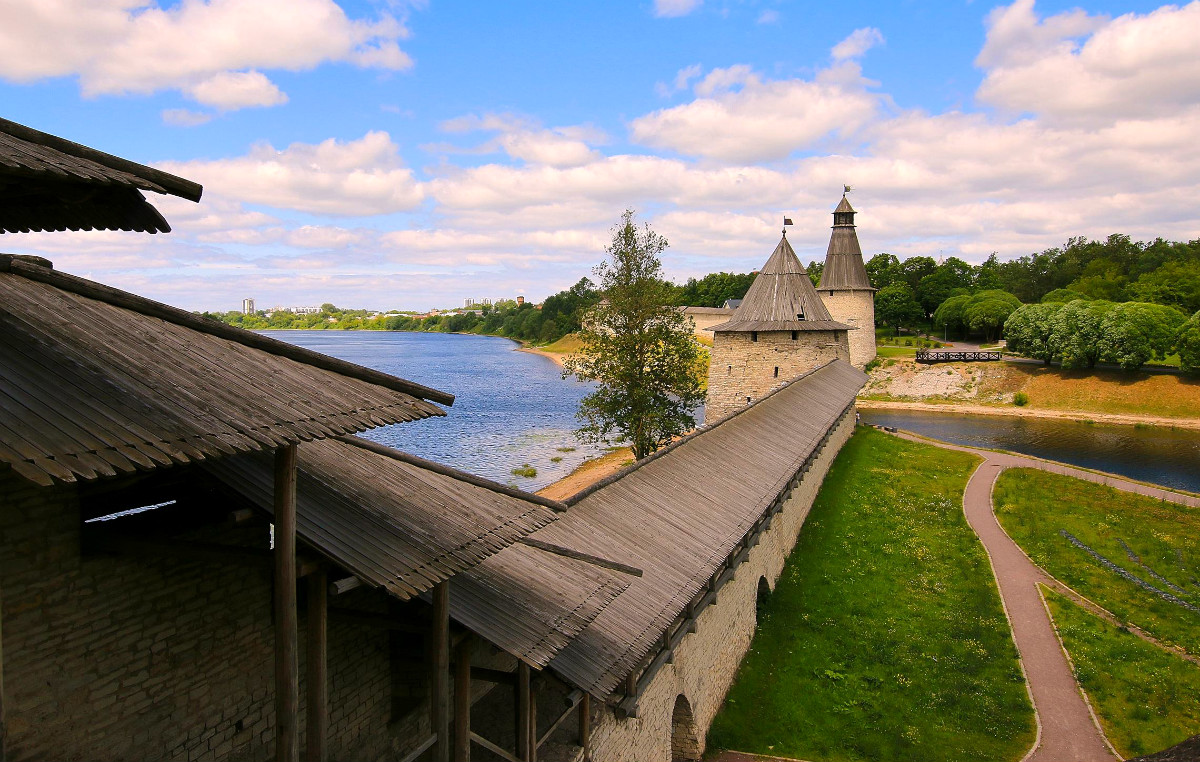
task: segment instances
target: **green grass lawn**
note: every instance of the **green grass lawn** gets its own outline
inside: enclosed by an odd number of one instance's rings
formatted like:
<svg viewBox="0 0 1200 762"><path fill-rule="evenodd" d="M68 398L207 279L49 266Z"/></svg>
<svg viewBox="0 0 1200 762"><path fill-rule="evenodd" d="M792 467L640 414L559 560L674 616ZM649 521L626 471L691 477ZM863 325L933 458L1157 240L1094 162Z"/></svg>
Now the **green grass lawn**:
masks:
<svg viewBox="0 0 1200 762"><path fill-rule="evenodd" d="M1100 619L1057 593L1046 591L1046 597L1064 646L1074 662L1077 677L1087 694L1111 743L1126 757L1157 752L1200 732L1200 668Z"/></svg>
<svg viewBox="0 0 1200 762"><path fill-rule="evenodd" d="M709 734L709 747L816 760L1018 760L1034 742L1034 720L992 574L983 549L962 516L961 495L978 457L901 440L870 429L860 429L843 449L826 478L798 542L769 601L747 658Z"/></svg>
<svg viewBox="0 0 1200 762"><path fill-rule="evenodd" d="M1161 597L1117 573L1060 534L1063 529L1103 557L1144 582L1200 609L1200 511L1064 476L1028 469L1009 469L1000 476L993 495L997 516L1005 530L1043 569L1084 596L1106 608L1124 622L1134 624L1162 640L1182 647L1190 653L1200 656L1200 613ZM1141 563L1130 558L1131 551Z"/></svg>

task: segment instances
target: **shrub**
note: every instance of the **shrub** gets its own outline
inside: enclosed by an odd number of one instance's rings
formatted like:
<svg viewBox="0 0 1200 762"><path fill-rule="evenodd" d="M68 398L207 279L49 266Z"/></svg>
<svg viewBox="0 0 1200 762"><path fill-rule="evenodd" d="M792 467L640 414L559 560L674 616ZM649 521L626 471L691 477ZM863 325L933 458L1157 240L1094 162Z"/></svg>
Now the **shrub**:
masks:
<svg viewBox="0 0 1200 762"><path fill-rule="evenodd" d="M512 469L511 473L516 476L528 478L532 478L537 476L537 469L526 463L521 466Z"/></svg>
<svg viewBox="0 0 1200 762"><path fill-rule="evenodd" d="M1029 399L1028 395L1024 392L1017 392L1014 396L1013 403L1017 406L1025 406L1029 403Z"/></svg>

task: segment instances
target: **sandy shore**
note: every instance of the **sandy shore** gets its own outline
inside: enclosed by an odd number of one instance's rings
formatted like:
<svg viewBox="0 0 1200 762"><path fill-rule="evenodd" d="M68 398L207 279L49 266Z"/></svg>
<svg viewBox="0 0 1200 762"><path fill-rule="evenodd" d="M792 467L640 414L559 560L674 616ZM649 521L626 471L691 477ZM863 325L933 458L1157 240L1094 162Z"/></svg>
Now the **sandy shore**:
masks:
<svg viewBox="0 0 1200 762"><path fill-rule="evenodd" d="M539 490L537 494L551 499L562 500L605 478L618 471L634 458L630 448L622 448L609 452L602 456L585 461L567 476L560 480Z"/></svg>
<svg viewBox="0 0 1200 762"><path fill-rule="evenodd" d="M1131 425L1142 424L1168 428L1200 430L1200 419L1146 416L1078 411L1052 410L1023 407L1001 407L950 403L944 404L898 401L860 400L856 402L860 409L881 409L910 410L973 415L1022 417L1068 420L1120 425Z"/></svg>
<svg viewBox="0 0 1200 762"><path fill-rule="evenodd" d="M561 353L548 352L538 348L526 346L520 346L517 351L525 352L540 355L548 358L557 364L560 368L564 366L564 359L566 355Z"/></svg>

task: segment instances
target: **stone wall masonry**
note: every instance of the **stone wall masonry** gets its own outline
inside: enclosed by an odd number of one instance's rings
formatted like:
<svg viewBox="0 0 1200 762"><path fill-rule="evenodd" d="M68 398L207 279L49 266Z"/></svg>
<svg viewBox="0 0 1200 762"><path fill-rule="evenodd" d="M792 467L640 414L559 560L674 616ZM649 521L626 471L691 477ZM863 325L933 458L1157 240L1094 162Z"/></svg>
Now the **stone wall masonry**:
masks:
<svg viewBox="0 0 1200 762"><path fill-rule="evenodd" d="M855 411L853 407L834 427L826 446L744 563L737 567L734 577L719 590L716 602L698 614L696 631L684 637L675 651L673 663L665 665L650 681L639 700L637 718L619 718L612 707L604 707L594 725L591 741L592 759L598 762L669 762L672 757L672 723L677 696L686 696L695 720L699 748L704 751L708 730L736 676L740 664L749 647L756 628L758 581L765 576L772 590L796 541L827 471L855 427Z"/></svg>
<svg viewBox="0 0 1200 762"><path fill-rule="evenodd" d="M274 755L274 681L270 566L157 557L80 555L82 520L74 487L37 488L10 472L0 475L0 585L2 592L4 674L9 759L172 760L266 759ZM403 722L392 723L389 649L386 632L331 620L329 632L330 717L329 746L333 759L386 759L419 735L425 712L417 711ZM304 676L304 615L301 611L300 676ZM305 692L301 678L301 727Z"/></svg>
<svg viewBox="0 0 1200 762"><path fill-rule="evenodd" d="M849 361L860 369L876 357L877 353L875 336L874 297L873 292L867 291L825 291L818 292L833 319L858 329L849 331Z"/></svg>
<svg viewBox="0 0 1200 762"><path fill-rule="evenodd" d="M721 332L716 335L710 361L705 416L707 421L715 421L749 404L763 397L773 389L824 363L837 358L850 360L850 348L845 331L798 331L794 341L790 331L757 332L758 341L754 341L751 332Z"/></svg>

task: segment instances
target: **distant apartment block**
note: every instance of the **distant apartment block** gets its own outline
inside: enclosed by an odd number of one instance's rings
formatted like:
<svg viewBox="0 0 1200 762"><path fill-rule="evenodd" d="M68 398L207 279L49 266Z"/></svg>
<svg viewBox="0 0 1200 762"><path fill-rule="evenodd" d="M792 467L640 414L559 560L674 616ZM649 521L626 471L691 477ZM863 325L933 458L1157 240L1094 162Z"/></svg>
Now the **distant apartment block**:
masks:
<svg viewBox="0 0 1200 762"><path fill-rule="evenodd" d="M476 302L473 298L466 298L464 302L464 309L470 309L475 306Z"/></svg>
<svg viewBox="0 0 1200 762"><path fill-rule="evenodd" d="M318 314L323 310L318 306L299 306L288 308L288 310L298 315Z"/></svg>
<svg viewBox="0 0 1200 762"><path fill-rule="evenodd" d="M245 298L242 303L242 310L243 314L248 315L255 313L255 300L252 298Z"/></svg>

